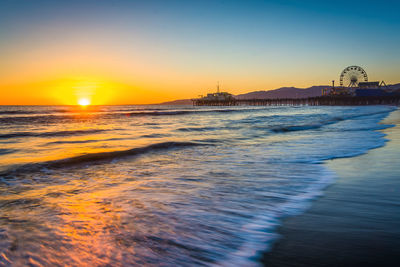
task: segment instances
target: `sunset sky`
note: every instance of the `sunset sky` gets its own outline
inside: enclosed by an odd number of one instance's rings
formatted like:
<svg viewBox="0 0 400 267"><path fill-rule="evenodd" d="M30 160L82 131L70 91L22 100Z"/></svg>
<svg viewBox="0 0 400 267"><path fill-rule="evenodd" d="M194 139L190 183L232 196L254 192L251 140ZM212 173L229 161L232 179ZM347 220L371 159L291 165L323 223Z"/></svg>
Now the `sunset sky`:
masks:
<svg viewBox="0 0 400 267"><path fill-rule="evenodd" d="M400 5L398 1L206 1L150 1L122 1L112 0L82 1L0 0L0 104L77 104L79 99L86 98L93 104L141 104L195 97L213 89L219 80L223 89L235 94L258 90L266 90L286 86L306 87L314 85L330 84L331 80L338 80L341 70L349 65L360 65L366 70L371 80L384 80L387 84L400 82Z"/></svg>

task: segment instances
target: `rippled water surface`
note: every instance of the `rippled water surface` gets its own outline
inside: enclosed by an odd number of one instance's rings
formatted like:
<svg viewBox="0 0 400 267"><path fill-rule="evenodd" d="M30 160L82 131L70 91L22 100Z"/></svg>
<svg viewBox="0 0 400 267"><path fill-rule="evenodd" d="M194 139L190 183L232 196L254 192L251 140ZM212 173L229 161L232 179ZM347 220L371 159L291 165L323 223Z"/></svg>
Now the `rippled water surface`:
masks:
<svg viewBox="0 0 400 267"><path fill-rule="evenodd" d="M283 216L300 213L308 205L310 200L321 194L324 187L333 182L334 174L321 163L329 159L354 156L383 145L385 141L380 130L389 126L378 123L394 108L381 106L353 107L216 107L162 106L103 106L86 108L55 106L0 106L0 265L101 266L145 265L257 265L260 252L267 249L276 236L274 231Z"/></svg>

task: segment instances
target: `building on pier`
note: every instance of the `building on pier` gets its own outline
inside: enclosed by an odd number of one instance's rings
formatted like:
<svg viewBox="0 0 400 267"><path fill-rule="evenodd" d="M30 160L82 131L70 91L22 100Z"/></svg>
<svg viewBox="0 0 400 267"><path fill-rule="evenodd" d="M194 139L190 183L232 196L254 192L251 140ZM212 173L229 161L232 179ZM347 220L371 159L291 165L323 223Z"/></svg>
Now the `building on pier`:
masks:
<svg viewBox="0 0 400 267"><path fill-rule="evenodd" d="M220 90L219 81L217 84L217 92L213 93L208 93L206 96L202 96L198 99L196 100L205 101L230 101L234 100L234 96L231 94L227 92L220 92Z"/></svg>
<svg viewBox="0 0 400 267"><path fill-rule="evenodd" d="M340 76L340 86L335 88L334 81L332 81L332 87L323 89L322 95L325 96L384 96L393 94L388 90L384 81L380 82L379 81L369 82L368 80L368 76L364 69L358 66L349 66L343 70Z"/></svg>

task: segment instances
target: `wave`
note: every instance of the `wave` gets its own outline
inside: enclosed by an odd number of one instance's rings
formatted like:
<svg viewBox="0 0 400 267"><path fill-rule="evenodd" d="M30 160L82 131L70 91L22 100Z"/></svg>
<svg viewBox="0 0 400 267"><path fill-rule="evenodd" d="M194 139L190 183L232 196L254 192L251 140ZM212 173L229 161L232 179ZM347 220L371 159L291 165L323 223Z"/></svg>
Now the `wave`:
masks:
<svg viewBox="0 0 400 267"><path fill-rule="evenodd" d="M142 147L134 148L126 150L111 151L105 152L93 153L56 160L51 161L28 164L16 167L16 168L2 172L0 176L7 177L14 175L16 173L22 173L38 171L42 169L55 169L73 166L78 165L85 163L92 163L96 162L109 160L113 160L124 157L131 156L136 156L156 151L187 147L200 146L213 145L208 143L186 142L161 142Z"/></svg>
<svg viewBox="0 0 400 267"><path fill-rule="evenodd" d="M110 138L108 139L98 139L80 140L70 140L49 142L45 144L42 145L45 146L56 144L79 144L92 143L108 141L117 141L126 140L130 138Z"/></svg>
<svg viewBox="0 0 400 267"><path fill-rule="evenodd" d="M3 155L13 153L17 151L18 150L12 149L1 149L0 147L0 155Z"/></svg>
<svg viewBox="0 0 400 267"><path fill-rule="evenodd" d="M39 114L41 115L27 116L14 116L0 117L0 124L8 124L12 125L17 124L41 124L58 123L62 121L67 119L76 121L76 119L77 119L75 115L45 115ZM81 119L83 118L78 118Z"/></svg>
<svg viewBox="0 0 400 267"><path fill-rule="evenodd" d="M162 134L158 133L154 133L152 134L146 134L139 137L144 138L160 138L169 136L169 134Z"/></svg>
<svg viewBox="0 0 400 267"><path fill-rule="evenodd" d="M131 112L140 111L149 110L156 111L169 110L166 108L130 108L128 109L117 109L113 111L118 112L123 112L121 113L127 112Z"/></svg>
<svg viewBox="0 0 400 267"><path fill-rule="evenodd" d="M176 131L186 132L190 132L194 131L196 132L201 131L199 132L208 131L213 131L217 129L218 128L212 127L184 127L176 129Z"/></svg>
<svg viewBox="0 0 400 267"><path fill-rule="evenodd" d="M80 144L95 143L100 142L115 141L119 141L133 139L131 138L110 138L106 139L98 139L78 140L63 140L51 142L46 143L41 146L43 146L63 144ZM155 133L153 134L149 134L140 136L140 138L160 138L168 136L167 134L159 134Z"/></svg>
<svg viewBox="0 0 400 267"><path fill-rule="evenodd" d="M0 134L0 139L20 138L23 137L54 137L67 136L80 135L97 133L106 131L108 130L93 129L91 130L81 130L67 131L47 132L38 133L32 132L19 132L4 134Z"/></svg>
<svg viewBox="0 0 400 267"><path fill-rule="evenodd" d="M298 125L284 126L280 126L271 128L271 131L275 133L282 133L295 131L312 130L321 128L325 126L337 123L342 121L354 119L358 118L363 117L371 116L381 114L387 114L393 111L395 109L390 109L388 110L375 112L360 114L352 115L350 116L336 117L322 121L316 122L317 123Z"/></svg>
<svg viewBox="0 0 400 267"><path fill-rule="evenodd" d="M72 140L70 141L61 141L49 142L44 145L44 146L48 145L57 144L78 144L93 143L102 141L104 140Z"/></svg>
<svg viewBox="0 0 400 267"><path fill-rule="evenodd" d="M31 114L36 114L36 112L30 111L23 111L15 110L12 110L8 111L0 111L0 115L12 115L16 114L21 115L28 114L26 115Z"/></svg>
<svg viewBox="0 0 400 267"><path fill-rule="evenodd" d="M286 201L277 206L272 209L267 209L256 215L252 222L246 225L242 226L241 231L245 233L242 235L244 242L240 247L231 253L229 253L225 259L217 263L217 265L226 266L261 266L259 260L263 252L269 251L280 236L275 230L281 225L283 218L290 216L298 215L302 213L310 207L311 203L314 199L322 196L325 188L333 183L337 176L336 174L323 166L322 165L320 174L321 178L316 182L311 184L301 193L287 197Z"/></svg>
<svg viewBox="0 0 400 267"><path fill-rule="evenodd" d="M75 109L46 109L26 110L0 110L0 115L27 115L38 114L36 115L45 114L66 113L78 112L82 110L77 108Z"/></svg>
<svg viewBox="0 0 400 267"><path fill-rule="evenodd" d="M179 115L194 114L217 113L223 113L244 112L248 112L253 111L262 110L262 108L231 108L209 109L203 109L193 108L191 109L172 110L164 109L156 109L138 110L133 112L113 113L116 114L121 114L131 116L168 116Z"/></svg>
<svg viewBox="0 0 400 267"><path fill-rule="evenodd" d="M295 131L310 130L314 129L318 129L328 124L321 123L319 124L302 125L296 126L297 125L291 126L287 126L272 128L271 131L277 133L281 133Z"/></svg>
<svg viewBox="0 0 400 267"><path fill-rule="evenodd" d="M165 111L150 111L134 112L128 113L125 115L132 116L169 116L178 115L195 114L216 113L229 113L238 112L253 111L256 109L251 109L245 108L247 109L216 109L210 110L204 109L198 110L200 109L186 110Z"/></svg>
<svg viewBox="0 0 400 267"><path fill-rule="evenodd" d="M189 110L179 110L177 111L140 111L136 112L124 113L125 115L130 116L155 116L172 115L183 115L188 114L195 113L195 111Z"/></svg>

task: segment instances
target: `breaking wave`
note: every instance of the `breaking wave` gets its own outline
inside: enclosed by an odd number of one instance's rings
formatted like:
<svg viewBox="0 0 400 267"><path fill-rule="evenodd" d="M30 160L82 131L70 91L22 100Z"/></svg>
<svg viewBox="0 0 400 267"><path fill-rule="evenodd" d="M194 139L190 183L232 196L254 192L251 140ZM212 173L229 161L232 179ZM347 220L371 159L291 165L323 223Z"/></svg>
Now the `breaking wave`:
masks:
<svg viewBox="0 0 400 267"><path fill-rule="evenodd" d="M35 132L17 132L5 134L0 134L0 139L20 138L23 137L59 137L68 136L81 135L98 133L107 131L108 130L92 129L90 130L82 130L66 131L46 132L37 133Z"/></svg>
<svg viewBox="0 0 400 267"><path fill-rule="evenodd" d="M395 109L394 107L394 109L390 109L376 112L366 113L353 115L338 117L334 117L330 119L323 120L315 123L299 125L283 126L272 127L270 131L277 133L282 133L296 131L310 130L319 129L325 126L337 123L342 121L365 117L382 114L387 114L393 110Z"/></svg>
<svg viewBox="0 0 400 267"><path fill-rule="evenodd" d="M76 156L71 157L67 158L44 162L35 163L18 166L10 170L0 173L0 176L6 177L15 173L38 171L43 168L50 169L54 169L68 167L85 163L92 163L102 161L113 160L124 157L131 156L136 156L152 152L171 149L198 146L213 145L211 144L196 142L162 142L140 147L125 150L109 151L105 152L93 153Z"/></svg>

